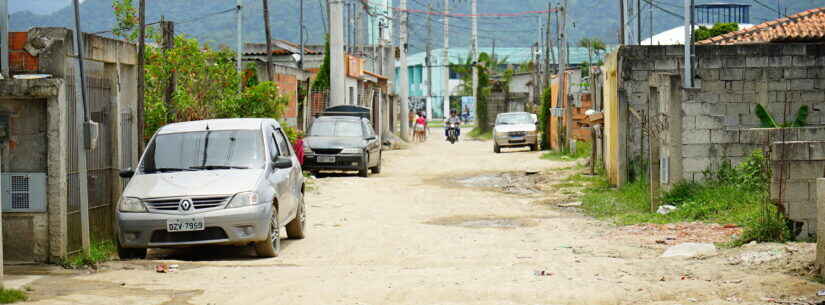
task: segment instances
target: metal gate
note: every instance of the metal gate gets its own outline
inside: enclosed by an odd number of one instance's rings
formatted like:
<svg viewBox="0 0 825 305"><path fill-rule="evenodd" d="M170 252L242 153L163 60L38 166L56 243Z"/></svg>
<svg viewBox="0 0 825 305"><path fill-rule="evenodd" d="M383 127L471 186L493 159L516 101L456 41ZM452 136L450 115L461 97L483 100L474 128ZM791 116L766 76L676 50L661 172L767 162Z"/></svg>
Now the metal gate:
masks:
<svg viewBox="0 0 825 305"><path fill-rule="evenodd" d="M87 153L87 176L89 207L89 220L91 239L98 239L111 238L113 230L113 203L114 186L113 179L118 171L114 167L112 156L115 152L112 144L113 140L112 127L112 85L111 80L103 78L87 77L86 83L87 104L89 108L92 120L100 124L98 141L96 149ZM76 104L74 90L74 79L70 76L67 80L68 135L69 143L68 191L67 228L69 254L77 253L82 250L82 237L80 211L80 193L78 159L77 148L82 144L78 142L78 132L83 132L75 129L75 119L77 115L82 115L82 109L76 109Z"/></svg>

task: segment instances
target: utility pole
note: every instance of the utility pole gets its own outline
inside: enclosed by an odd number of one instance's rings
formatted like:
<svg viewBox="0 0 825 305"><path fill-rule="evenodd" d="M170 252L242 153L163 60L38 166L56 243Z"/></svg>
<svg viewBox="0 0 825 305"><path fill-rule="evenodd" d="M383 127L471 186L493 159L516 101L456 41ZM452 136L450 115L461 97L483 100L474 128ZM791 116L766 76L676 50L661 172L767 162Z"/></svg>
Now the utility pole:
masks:
<svg viewBox="0 0 825 305"><path fill-rule="evenodd" d="M427 102L432 104L432 40L432 19L431 14L427 14L427 34L426 57L425 62L427 70L427 91ZM430 3L428 6L428 11L432 13L432 6ZM428 111L430 108L428 106Z"/></svg>
<svg viewBox="0 0 825 305"><path fill-rule="evenodd" d="M9 21L8 4L8 0L0 0L0 73L2 73L2 78L10 78L9 55ZM0 278L2 275L2 269L0 269Z"/></svg>
<svg viewBox="0 0 825 305"><path fill-rule="evenodd" d="M137 116L138 144L139 152L143 152L145 146L144 137L145 121L144 108L145 96L144 92L145 84L145 61L144 57L145 51L145 30L146 26L145 21L145 0L139 0L138 16L139 28L138 46L137 81Z"/></svg>
<svg viewBox="0 0 825 305"><path fill-rule="evenodd" d="M627 0L618 0L619 2L619 27L620 25L619 32L619 44L624 46L625 42L625 1Z"/></svg>
<svg viewBox="0 0 825 305"><path fill-rule="evenodd" d="M305 54L304 37L304 0L299 0L299 24L300 30L299 28L300 42L300 58L297 64L299 69L303 69L304 58Z"/></svg>
<svg viewBox="0 0 825 305"><path fill-rule="evenodd" d="M324 1L326 0L319 0L319 4L321 11L322 18L321 19L323 23L325 34L330 34L328 24L329 18L327 15L327 10L324 6Z"/></svg>
<svg viewBox="0 0 825 305"><path fill-rule="evenodd" d="M270 29L269 12L269 3L268 5L269 0L262 0L263 6L263 12L265 29L266 41L267 65L268 81L273 82L272 59L272 45Z"/></svg>
<svg viewBox="0 0 825 305"><path fill-rule="evenodd" d="M407 0L400 0L400 22L399 26L400 34L400 68L399 70L400 78L398 86L400 87L401 119L401 136L404 141L410 141L409 120L409 85L407 59L407 22L408 12L406 11L407 7Z"/></svg>
<svg viewBox="0 0 825 305"><path fill-rule="evenodd" d="M449 88L450 74L449 47L449 0L444 0L443 39L444 40L443 51L443 104L445 116L450 113L450 92ZM461 105L457 111L461 112Z"/></svg>
<svg viewBox="0 0 825 305"><path fill-rule="evenodd" d="M242 65L243 45L243 28L242 21L243 23L242 10L242 0L236 0L236 34L237 38L236 45L236 68L239 74L241 74L243 69ZM244 84L239 83L239 90L241 90Z"/></svg>
<svg viewBox="0 0 825 305"><path fill-rule="evenodd" d="M636 21L637 31L637 45L641 45L642 36L641 13L641 0L636 0L636 15L637 23Z"/></svg>
<svg viewBox="0 0 825 305"><path fill-rule="evenodd" d="M471 39L472 49L471 53L472 59L472 87L474 100L477 106L479 104L478 83L478 26L477 22L478 18L477 13L477 0L472 0L471 8L472 12L472 35ZM481 130L485 130L486 126L479 126Z"/></svg>
<svg viewBox="0 0 825 305"><path fill-rule="evenodd" d="M548 2L548 10L546 18L545 41L546 42L545 47L545 74L542 83L546 85L548 84L550 79L551 71L550 65L551 65L550 59L552 55L551 20L550 14L552 10L552 6L550 2Z"/></svg>
<svg viewBox="0 0 825 305"><path fill-rule="evenodd" d="M169 78L168 77L164 95L164 100L166 107L172 118L176 118L176 110L173 104L173 98L176 87L176 73L172 72ZM167 55L174 47L174 22L163 20L163 17L160 25L162 32L162 46Z"/></svg>
<svg viewBox="0 0 825 305"><path fill-rule="evenodd" d="M684 0L684 25L685 29L684 58L685 62L684 67L684 74L683 76L685 88L693 88L693 62L692 64L693 56L692 48L693 42L693 0Z"/></svg>
<svg viewBox="0 0 825 305"><path fill-rule="evenodd" d="M572 132L572 110L568 102L567 93L565 86L567 75L565 74L568 58L568 48L566 30L567 0L562 0L562 4L559 8L560 21L558 30L560 39L559 46L559 81L557 93L557 106L564 108L564 114L558 125L560 128L564 128L565 133L563 141L561 131L560 129L559 136L559 148L566 146L571 138Z"/></svg>
<svg viewBox="0 0 825 305"><path fill-rule="evenodd" d="M79 145L77 146L78 162L78 182L80 186L79 194L80 206L81 228L81 242L84 253L88 255L90 252L90 233L89 220L87 154L87 150L91 148L87 143L87 129L92 129L89 112L86 101L86 94L83 59L84 55L83 33L80 26L79 15L79 8L80 4L79 0L73 0L74 20L74 45L76 65L75 66L75 80L74 84L76 97L75 102L75 131L77 134ZM144 0L140 0L141 7L139 20L142 34L145 24L144 13ZM138 96L142 98L143 92L139 86ZM139 85L142 81L142 73L139 73ZM142 71L142 63L143 62L139 62L139 71ZM140 109L142 109L142 105L139 105Z"/></svg>
<svg viewBox="0 0 825 305"><path fill-rule="evenodd" d="M342 17L344 0L327 0L330 19L329 28L330 37L331 73L330 78L331 82L331 86L329 102L330 106L340 105L345 103L345 67L344 50L343 15Z"/></svg>
<svg viewBox="0 0 825 305"><path fill-rule="evenodd" d="M544 72L547 68L544 63L541 56L547 54L541 54L545 48L544 47L542 21L542 17L537 15L537 34L535 59L537 68L535 72L537 81L536 86L538 90L539 94L543 91L543 81L541 81L543 77Z"/></svg>

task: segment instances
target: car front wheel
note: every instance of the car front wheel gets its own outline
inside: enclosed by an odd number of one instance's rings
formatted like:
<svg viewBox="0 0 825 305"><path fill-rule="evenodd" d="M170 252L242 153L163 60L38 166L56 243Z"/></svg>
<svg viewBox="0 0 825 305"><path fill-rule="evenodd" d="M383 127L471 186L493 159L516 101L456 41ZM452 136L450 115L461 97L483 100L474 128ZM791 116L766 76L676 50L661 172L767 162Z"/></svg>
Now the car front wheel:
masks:
<svg viewBox="0 0 825 305"><path fill-rule="evenodd" d="M303 239L305 236L306 210L306 207L304 198L304 194L301 194L300 198L296 217L286 225L287 237L291 239Z"/></svg>
<svg viewBox="0 0 825 305"><path fill-rule="evenodd" d="M261 257L277 257L280 249L280 226L278 218L278 214L277 209L273 207L271 216L270 225L267 236L267 240L256 243L255 248L257 255Z"/></svg>

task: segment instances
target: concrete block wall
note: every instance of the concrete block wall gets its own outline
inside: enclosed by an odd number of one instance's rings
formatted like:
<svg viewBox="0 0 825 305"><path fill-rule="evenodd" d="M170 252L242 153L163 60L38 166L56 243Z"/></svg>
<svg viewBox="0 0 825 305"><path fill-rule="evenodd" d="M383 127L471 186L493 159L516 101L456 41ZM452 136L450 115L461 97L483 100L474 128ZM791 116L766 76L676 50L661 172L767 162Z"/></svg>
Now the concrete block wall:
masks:
<svg viewBox="0 0 825 305"><path fill-rule="evenodd" d="M772 143L771 156L772 177L771 186L771 200L781 204L787 216L792 220L802 223L802 235L811 235L816 233L817 221L817 179L825 177L825 141L789 141L785 142L776 142Z"/></svg>
<svg viewBox="0 0 825 305"><path fill-rule="evenodd" d="M811 111L808 118L808 124L814 126L825 125L825 111L815 111L825 108L825 44L765 44L722 46L697 46L697 89L681 89L681 121L683 163L682 178L692 180L703 179L702 171L716 168L725 158L737 163L755 149L767 148L777 134L769 129L751 129L761 126L755 111L756 104L762 104L778 123L793 120L802 105L807 105ZM681 75L684 62L681 46L627 46L619 49L620 67L620 89L626 96L630 108L642 113L648 111L651 88L651 80L656 74L669 73ZM629 157L644 155L641 130L638 119L631 115L628 124L627 152ZM805 132L786 130L786 140L825 140L825 133L807 128Z"/></svg>

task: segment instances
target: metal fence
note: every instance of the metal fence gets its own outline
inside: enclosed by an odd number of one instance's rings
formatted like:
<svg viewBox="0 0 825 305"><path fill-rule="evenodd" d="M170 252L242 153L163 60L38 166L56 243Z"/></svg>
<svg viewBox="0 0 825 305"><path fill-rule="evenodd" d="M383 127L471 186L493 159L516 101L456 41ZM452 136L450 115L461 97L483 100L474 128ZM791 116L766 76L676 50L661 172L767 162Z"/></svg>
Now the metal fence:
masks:
<svg viewBox="0 0 825 305"><path fill-rule="evenodd" d="M87 101L92 120L100 124L99 135L96 149L87 153L87 176L89 207L89 221L91 237L95 239L111 238L113 232L113 198L115 193L113 180L117 172L112 157L117 153L113 144L112 124L113 120L112 113L112 85L111 80L103 78L87 77L86 83L87 91ZM77 149L82 144L78 142L78 130L74 127L76 115L82 115L82 110L75 107L74 82L73 78L67 78L67 97L69 141L68 195L67 224L68 246L69 254L77 253L82 250L82 237L80 211L80 192L78 158Z"/></svg>

